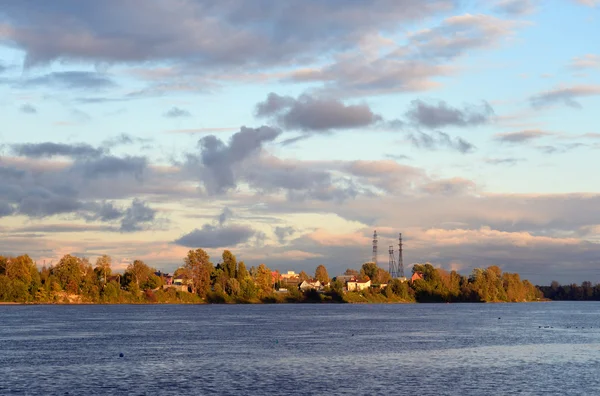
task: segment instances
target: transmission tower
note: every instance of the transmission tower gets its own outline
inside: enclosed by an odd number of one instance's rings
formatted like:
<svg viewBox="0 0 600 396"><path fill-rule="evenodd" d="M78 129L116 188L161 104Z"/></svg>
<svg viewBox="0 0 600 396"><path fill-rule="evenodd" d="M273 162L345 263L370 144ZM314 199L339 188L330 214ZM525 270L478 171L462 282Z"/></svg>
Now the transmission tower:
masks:
<svg viewBox="0 0 600 396"><path fill-rule="evenodd" d="M403 256L402 233L399 233L399 258L397 267L398 271L398 276L403 278L405 275L404 276Z"/></svg>
<svg viewBox="0 0 600 396"><path fill-rule="evenodd" d="M376 265L377 263L377 242L378 244L377 237L377 233L375 229L373 237L373 248L372 263L373 261Z"/></svg>
<svg viewBox="0 0 600 396"><path fill-rule="evenodd" d="M396 265L394 253L393 246L389 246L389 272L392 278L396 278L398 275L397 267Z"/></svg>

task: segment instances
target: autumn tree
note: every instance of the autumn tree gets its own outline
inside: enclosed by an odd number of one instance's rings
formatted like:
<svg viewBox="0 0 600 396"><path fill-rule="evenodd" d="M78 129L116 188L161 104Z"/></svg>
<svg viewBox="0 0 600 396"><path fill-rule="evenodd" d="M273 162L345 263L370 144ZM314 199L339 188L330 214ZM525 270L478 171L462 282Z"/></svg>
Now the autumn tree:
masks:
<svg viewBox="0 0 600 396"><path fill-rule="evenodd" d="M106 283L109 276L111 276L111 272L112 258L107 255L103 255L98 257L96 261L96 265L94 270L99 280L102 280L103 283Z"/></svg>
<svg viewBox="0 0 600 396"><path fill-rule="evenodd" d="M344 273L344 275L351 276L359 276L359 271L355 270L357 269L352 269L348 268Z"/></svg>
<svg viewBox="0 0 600 396"><path fill-rule="evenodd" d="M51 273L58 281L61 288L71 293L78 293L82 277L84 273L83 268L83 261L79 258L68 254L63 256L57 265L51 269Z"/></svg>
<svg viewBox="0 0 600 396"><path fill-rule="evenodd" d="M259 290L259 297L263 298L271 294L272 294L273 288L272 289L273 281L271 271L265 264L260 264L256 270L255 281L256 285Z"/></svg>
<svg viewBox="0 0 600 396"><path fill-rule="evenodd" d="M134 260L133 263L129 264L126 271L131 274L135 283L138 288L144 283L145 283L153 272L152 269L141 260Z"/></svg>
<svg viewBox="0 0 600 396"><path fill-rule="evenodd" d="M311 278L307 275L305 271L301 271L299 275L299 281L301 282L309 280Z"/></svg>
<svg viewBox="0 0 600 396"><path fill-rule="evenodd" d="M320 265L316 268L315 273L315 278L323 284L325 284L329 283L330 279L326 268L324 265Z"/></svg>
<svg viewBox="0 0 600 396"><path fill-rule="evenodd" d="M248 277L248 272L246 268L245 264L242 260L238 263L238 267L236 275L236 279L240 282L244 280Z"/></svg>
<svg viewBox="0 0 600 396"><path fill-rule="evenodd" d="M202 249L198 249L194 250L190 250L187 256L184 260L184 267L189 270L189 271L194 288L200 297L205 298L211 289L211 275L213 271L213 265L208 254Z"/></svg>

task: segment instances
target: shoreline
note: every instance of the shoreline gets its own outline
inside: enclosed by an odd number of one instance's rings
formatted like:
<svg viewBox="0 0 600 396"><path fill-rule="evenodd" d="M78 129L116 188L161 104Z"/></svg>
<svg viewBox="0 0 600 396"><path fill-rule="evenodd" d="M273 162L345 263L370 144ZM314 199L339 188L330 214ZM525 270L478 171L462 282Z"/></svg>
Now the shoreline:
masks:
<svg viewBox="0 0 600 396"><path fill-rule="evenodd" d="M539 300L535 301L509 302L420 302L403 301L395 302L286 302L266 303L262 302L250 303L210 303L206 302L196 303L175 302L155 303L142 302L138 303L91 303L87 302L77 303L32 302L0 302L0 306L24 306L45 305L84 306L94 305L105 306L128 305L218 305L397 305L412 304L437 305L458 304L462 305L497 304L513 304L532 303L555 302L560 302L560 300Z"/></svg>

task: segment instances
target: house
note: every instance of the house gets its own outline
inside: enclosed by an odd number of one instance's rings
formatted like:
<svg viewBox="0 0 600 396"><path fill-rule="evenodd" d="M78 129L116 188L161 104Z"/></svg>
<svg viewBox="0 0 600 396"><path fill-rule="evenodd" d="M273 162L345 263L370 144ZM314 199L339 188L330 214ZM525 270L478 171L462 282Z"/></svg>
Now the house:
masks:
<svg viewBox="0 0 600 396"><path fill-rule="evenodd" d="M293 271L287 271L287 273L286 274L282 274L280 275L280 279L297 279L299 278L299 274L297 274Z"/></svg>
<svg viewBox="0 0 600 396"><path fill-rule="evenodd" d="M346 283L346 287L349 292L352 291L361 291L367 289L372 286L371 285L371 280L363 281L361 281L356 279L354 280L349 281Z"/></svg>
<svg viewBox="0 0 600 396"><path fill-rule="evenodd" d="M302 282L299 286L299 290L305 291L311 289L318 290L322 290L323 286L320 281L312 279L310 280L306 280Z"/></svg>
<svg viewBox="0 0 600 396"><path fill-rule="evenodd" d="M421 272L415 272L412 276L410 280L411 284L412 283L417 280L424 280L424 274Z"/></svg>
<svg viewBox="0 0 600 396"><path fill-rule="evenodd" d="M357 280L355 275L339 275L334 278L334 281L340 280L343 284L345 284L349 281Z"/></svg>
<svg viewBox="0 0 600 396"><path fill-rule="evenodd" d="M155 271L155 275L163 279L164 285L169 285L173 284L173 276L167 273L162 273L161 271L157 271L156 273Z"/></svg>

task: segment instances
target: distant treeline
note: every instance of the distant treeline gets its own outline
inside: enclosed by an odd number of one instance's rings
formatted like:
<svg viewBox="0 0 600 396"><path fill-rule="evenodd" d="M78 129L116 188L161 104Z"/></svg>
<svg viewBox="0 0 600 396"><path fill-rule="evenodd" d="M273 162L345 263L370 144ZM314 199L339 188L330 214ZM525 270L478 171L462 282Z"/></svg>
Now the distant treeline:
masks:
<svg viewBox="0 0 600 396"><path fill-rule="evenodd" d="M463 276L454 271L448 272L428 264L418 264L413 267L414 280L392 279L389 273L374 263L366 263L358 270L349 268L345 273L345 277L330 278L325 266L319 264L313 277L301 271L296 283L283 280L277 271L272 271L264 264L247 269L243 261L238 262L230 250L225 250L218 265L214 265L209 256L203 249L189 251L182 264L173 275L179 282L179 286L171 285L172 277L168 277L140 260L133 261L121 275L112 273L112 259L108 256L99 256L94 265L87 259L65 254L56 265L39 269L28 255L13 257L0 257L0 302L42 303L286 303L309 302L509 302L535 301L542 297L542 292L526 280L522 282L518 274L503 273L496 265L485 269L475 269L469 277ZM345 281L350 277L361 282L371 281L371 285L363 290L347 292ZM310 289L303 291L299 289L300 282L313 279L324 285L320 290Z"/></svg>
<svg viewBox="0 0 600 396"><path fill-rule="evenodd" d="M592 283L588 281L584 282L580 285L575 284L565 285L560 285L557 281L553 281L550 286L537 286L542 291L545 298L551 300L590 301L600 301L600 284L592 285Z"/></svg>

